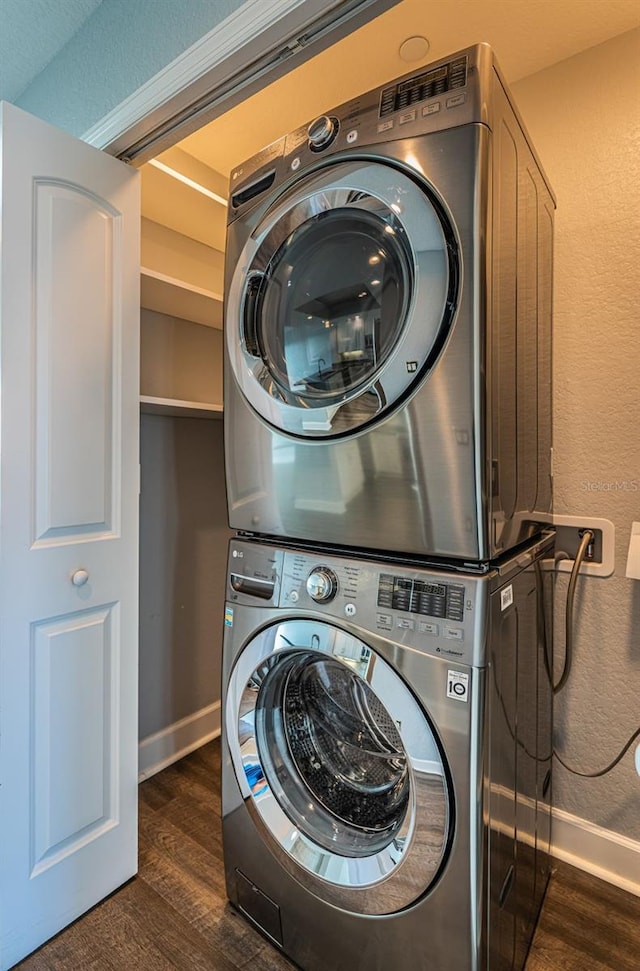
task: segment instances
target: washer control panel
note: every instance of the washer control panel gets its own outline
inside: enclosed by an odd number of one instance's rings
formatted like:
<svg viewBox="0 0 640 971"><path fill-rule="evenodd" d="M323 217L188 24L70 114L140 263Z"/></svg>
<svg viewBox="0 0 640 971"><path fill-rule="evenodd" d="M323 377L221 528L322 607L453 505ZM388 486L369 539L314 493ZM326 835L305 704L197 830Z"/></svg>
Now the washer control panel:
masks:
<svg viewBox="0 0 640 971"><path fill-rule="evenodd" d="M230 545L227 597L228 607L241 604L268 611L262 621L275 614L285 616L322 616L343 628L356 630L365 640L368 632L388 642L463 663L483 664L485 622L488 587L485 577L393 565L357 558L279 547L244 539L233 539Z"/></svg>
<svg viewBox="0 0 640 971"><path fill-rule="evenodd" d="M378 606L406 612L414 613L461 622L464 618L464 608L465 588L463 584L444 583L387 574L381 574L379 579L377 601Z"/></svg>

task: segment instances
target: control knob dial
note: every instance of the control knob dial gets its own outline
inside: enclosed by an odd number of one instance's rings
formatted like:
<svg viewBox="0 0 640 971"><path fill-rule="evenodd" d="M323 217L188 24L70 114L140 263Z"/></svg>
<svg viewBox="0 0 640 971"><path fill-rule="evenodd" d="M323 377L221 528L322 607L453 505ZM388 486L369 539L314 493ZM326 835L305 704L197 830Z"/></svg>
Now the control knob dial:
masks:
<svg viewBox="0 0 640 971"><path fill-rule="evenodd" d="M306 582L306 589L308 594L315 602L322 603L329 603L335 596L338 589L338 581L337 577L333 571L327 567L320 566L313 569L309 575Z"/></svg>
<svg viewBox="0 0 640 971"><path fill-rule="evenodd" d="M338 133L339 125L337 118L331 117L327 115L323 115L314 120L309 126L307 130L307 135L309 140L309 144L312 150L318 151L328 146L334 139Z"/></svg>

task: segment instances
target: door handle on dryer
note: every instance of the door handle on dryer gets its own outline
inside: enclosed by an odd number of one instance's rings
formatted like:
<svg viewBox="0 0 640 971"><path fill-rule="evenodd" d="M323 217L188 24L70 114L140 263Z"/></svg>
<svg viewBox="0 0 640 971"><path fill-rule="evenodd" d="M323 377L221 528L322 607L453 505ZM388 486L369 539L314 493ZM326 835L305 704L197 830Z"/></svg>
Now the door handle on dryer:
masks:
<svg viewBox="0 0 640 971"><path fill-rule="evenodd" d="M241 339L247 353L252 357L259 358L260 354L257 336L257 313L264 274L259 272L252 272L247 278L244 289L240 311L241 323Z"/></svg>

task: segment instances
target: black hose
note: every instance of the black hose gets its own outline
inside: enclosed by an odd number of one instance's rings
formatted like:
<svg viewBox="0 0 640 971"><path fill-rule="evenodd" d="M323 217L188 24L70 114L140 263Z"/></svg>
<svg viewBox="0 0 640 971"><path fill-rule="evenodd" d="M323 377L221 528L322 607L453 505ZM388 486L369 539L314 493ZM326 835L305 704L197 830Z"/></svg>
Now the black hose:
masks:
<svg viewBox="0 0 640 971"><path fill-rule="evenodd" d="M553 688L554 695L558 693L565 685L569 677L573 659L573 610L576 585L579 571L589 545L594 542L595 536L590 530L584 530L575 558L569 582L567 593L565 620L565 650L563 670L559 681Z"/></svg>

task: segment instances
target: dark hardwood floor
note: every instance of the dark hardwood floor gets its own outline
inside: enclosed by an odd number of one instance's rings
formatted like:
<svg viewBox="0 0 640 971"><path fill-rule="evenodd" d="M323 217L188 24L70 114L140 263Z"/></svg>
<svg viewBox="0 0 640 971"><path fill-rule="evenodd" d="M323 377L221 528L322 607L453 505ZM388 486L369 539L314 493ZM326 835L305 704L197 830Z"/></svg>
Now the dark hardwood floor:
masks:
<svg viewBox="0 0 640 971"><path fill-rule="evenodd" d="M179 969L186 971L289 971L294 967L228 906L225 895L220 835L219 742L213 742L140 785L140 862L139 875L16 967L22 971L156 971ZM640 899L563 864L556 865L525 971L638 971L640 967ZM394 971L415 971L398 967Z"/></svg>

